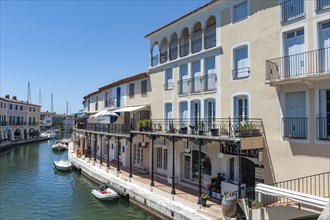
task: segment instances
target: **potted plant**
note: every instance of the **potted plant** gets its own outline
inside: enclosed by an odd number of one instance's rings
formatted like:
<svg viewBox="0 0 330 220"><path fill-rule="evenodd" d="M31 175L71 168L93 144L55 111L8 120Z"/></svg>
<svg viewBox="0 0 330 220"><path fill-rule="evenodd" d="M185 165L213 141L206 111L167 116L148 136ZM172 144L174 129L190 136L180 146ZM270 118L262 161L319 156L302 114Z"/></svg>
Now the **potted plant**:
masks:
<svg viewBox="0 0 330 220"><path fill-rule="evenodd" d="M220 129L216 128L215 123L213 120L212 122L211 135L214 136L218 136L219 132L219 130Z"/></svg>
<svg viewBox="0 0 330 220"><path fill-rule="evenodd" d="M206 205L206 203L209 196L207 195L209 194L203 193L202 193L200 197L200 203L204 208Z"/></svg>
<svg viewBox="0 0 330 220"><path fill-rule="evenodd" d="M144 129L145 124L144 126L144 120L143 119L139 119L141 120L137 121L137 125L138 125L140 131L143 131Z"/></svg>
<svg viewBox="0 0 330 220"><path fill-rule="evenodd" d="M177 131L177 130L174 126L173 121L172 119L169 123L169 131L168 129L167 133L176 133Z"/></svg>
<svg viewBox="0 0 330 220"><path fill-rule="evenodd" d="M151 119L144 119L144 131L151 131L152 129L152 123Z"/></svg>
<svg viewBox="0 0 330 220"><path fill-rule="evenodd" d="M180 134L187 134L188 130L188 128L186 127L181 127L180 130Z"/></svg>
<svg viewBox="0 0 330 220"><path fill-rule="evenodd" d="M232 218L236 216L236 194L231 192L226 192L225 191L224 196L222 199L222 210L224 217L231 218Z"/></svg>
<svg viewBox="0 0 330 220"><path fill-rule="evenodd" d="M250 123L246 122L247 123L239 123L236 128L235 133L236 136L239 137L248 137L261 136L261 134L260 129L259 129L254 125Z"/></svg>

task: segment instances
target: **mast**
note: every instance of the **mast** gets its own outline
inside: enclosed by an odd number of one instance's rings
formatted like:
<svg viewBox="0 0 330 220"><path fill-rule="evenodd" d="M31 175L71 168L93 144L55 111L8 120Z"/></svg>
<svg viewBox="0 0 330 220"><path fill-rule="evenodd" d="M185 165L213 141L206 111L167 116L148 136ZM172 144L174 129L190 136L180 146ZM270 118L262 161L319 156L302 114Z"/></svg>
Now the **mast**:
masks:
<svg viewBox="0 0 330 220"><path fill-rule="evenodd" d="M68 114L68 102L67 100L66 111L66 117Z"/></svg>
<svg viewBox="0 0 330 220"><path fill-rule="evenodd" d="M53 97L53 93L51 93L51 112L54 112Z"/></svg>
<svg viewBox="0 0 330 220"><path fill-rule="evenodd" d="M31 95L30 82L28 82L28 88L27 101L28 103L32 103L31 99Z"/></svg>

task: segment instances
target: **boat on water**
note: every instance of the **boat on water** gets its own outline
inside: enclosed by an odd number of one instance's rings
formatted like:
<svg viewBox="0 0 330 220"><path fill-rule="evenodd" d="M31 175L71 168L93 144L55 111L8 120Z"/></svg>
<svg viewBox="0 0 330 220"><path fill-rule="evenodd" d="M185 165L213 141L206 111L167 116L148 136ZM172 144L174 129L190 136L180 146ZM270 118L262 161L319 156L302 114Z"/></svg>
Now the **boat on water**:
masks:
<svg viewBox="0 0 330 220"><path fill-rule="evenodd" d="M99 188L98 190L94 189L91 192L95 197L101 200L112 200L118 198L119 198L119 194L113 190L102 184Z"/></svg>
<svg viewBox="0 0 330 220"><path fill-rule="evenodd" d="M66 150L68 149L68 145L66 144L61 140L57 140L52 146L52 150Z"/></svg>
<svg viewBox="0 0 330 220"><path fill-rule="evenodd" d="M56 134L55 132L51 131L46 131L41 133L40 132L40 137L55 138Z"/></svg>
<svg viewBox="0 0 330 220"><path fill-rule="evenodd" d="M67 161L61 160L59 161L54 161L54 165L57 170L66 171L71 169L72 163L70 161L66 160Z"/></svg>

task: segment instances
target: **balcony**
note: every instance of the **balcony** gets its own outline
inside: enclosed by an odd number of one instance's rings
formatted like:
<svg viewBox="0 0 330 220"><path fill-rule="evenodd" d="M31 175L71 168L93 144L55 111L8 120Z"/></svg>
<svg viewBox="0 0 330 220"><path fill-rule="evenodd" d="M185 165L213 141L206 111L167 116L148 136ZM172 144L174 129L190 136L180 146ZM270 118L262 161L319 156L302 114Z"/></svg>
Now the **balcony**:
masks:
<svg viewBox="0 0 330 220"><path fill-rule="evenodd" d="M0 126L4 126L8 125L8 122L6 121L1 121L0 124Z"/></svg>
<svg viewBox="0 0 330 220"><path fill-rule="evenodd" d="M198 94L202 92L215 92L217 87L216 83L217 79L217 74L215 73L211 73L213 74L202 75L204 76L193 77L189 79L178 80L178 95L187 95L190 93L194 94L194 93Z"/></svg>
<svg viewBox="0 0 330 220"><path fill-rule="evenodd" d="M266 83L287 83L291 80L308 79L312 79L314 80L319 79L323 79L330 76L330 47L320 49L297 54L268 60L266 62Z"/></svg>
<svg viewBox="0 0 330 220"><path fill-rule="evenodd" d="M81 123L80 125L79 123L78 129L86 129L87 131L91 131L107 133L118 134L129 134L132 129L133 129L131 124L114 124L96 123L86 123L88 124Z"/></svg>
<svg viewBox="0 0 330 220"><path fill-rule="evenodd" d="M301 17L305 15L304 4L304 0L289 0L280 4L281 10L281 22L284 23Z"/></svg>
<svg viewBox="0 0 330 220"><path fill-rule="evenodd" d="M202 38L199 38L199 39L192 41L192 53L196 53L200 51L201 51L202 47Z"/></svg>
<svg viewBox="0 0 330 220"><path fill-rule="evenodd" d="M170 53L169 58L170 56L170 60L173 60L177 58L178 56L178 47L175 47L170 49Z"/></svg>
<svg viewBox="0 0 330 220"><path fill-rule="evenodd" d="M282 118L283 134L283 138L298 139L307 139L307 117L285 117L287 118Z"/></svg>
<svg viewBox="0 0 330 220"><path fill-rule="evenodd" d="M173 83L165 83L164 86L164 90L166 91L174 89L173 88Z"/></svg>
<svg viewBox="0 0 330 220"><path fill-rule="evenodd" d="M188 95L189 93L189 79L181 79L183 80L178 80L178 95Z"/></svg>
<svg viewBox="0 0 330 220"><path fill-rule="evenodd" d="M318 140L330 140L330 118L328 117L317 117L316 119L317 137Z"/></svg>
<svg viewBox="0 0 330 220"><path fill-rule="evenodd" d="M216 85L217 77L216 73L211 73L213 74L208 74L203 76L202 78L203 84L203 91L207 92L208 91L215 91L216 89Z"/></svg>
<svg viewBox="0 0 330 220"><path fill-rule="evenodd" d="M201 76L197 77L193 77L190 79L191 83L191 93L200 93L202 90L202 85L203 77Z"/></svg>

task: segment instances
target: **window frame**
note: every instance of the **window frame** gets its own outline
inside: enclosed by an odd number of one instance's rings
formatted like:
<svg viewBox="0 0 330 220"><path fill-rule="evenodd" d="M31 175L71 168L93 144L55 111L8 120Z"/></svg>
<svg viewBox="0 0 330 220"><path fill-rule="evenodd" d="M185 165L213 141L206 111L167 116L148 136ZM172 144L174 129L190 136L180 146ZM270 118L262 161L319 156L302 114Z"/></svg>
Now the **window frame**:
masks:
<svg viewBox="0 0 330 220"><path fill-rule="evenodd" d="M141 96L147 96L148 85L148 81L146 80L142 80L141 83ZM145 82L145 86L143 85Z"/></svg>
<svg viewBox="0 0 330 220"><path fill-rule="evenodd" d="M135 83L130 83L129 86L129 98L134 98L135 94Z"/></svg>
<svg viewBox="0 0 330 220"><path fill-rule="evenodd" d="M237 4L232 7L232 23L237 23L246 19L249 17L249 7L248 2L247 0L242 2L238 4ZM236 9L240 6L244 5L245 3L246 5L246 15L243 15L243 17L237 18L235 17L236 13L235 15L235 9Z"/></svg>

